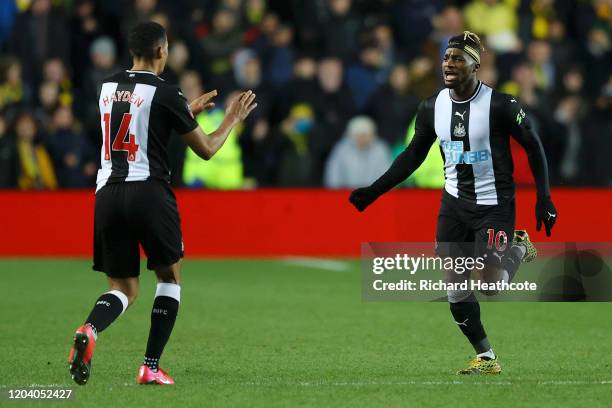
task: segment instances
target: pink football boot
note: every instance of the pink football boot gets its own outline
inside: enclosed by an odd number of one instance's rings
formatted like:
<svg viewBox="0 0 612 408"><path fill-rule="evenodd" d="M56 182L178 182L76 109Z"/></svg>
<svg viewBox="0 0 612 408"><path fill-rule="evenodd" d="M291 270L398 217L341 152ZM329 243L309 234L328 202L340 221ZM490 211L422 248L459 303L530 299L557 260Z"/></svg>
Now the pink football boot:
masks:
<svg viewBox="0 0 612 408"><path fill-rule="evenodd" d="M76 331L74 336L73 345L71 348L69 356L69 367L70 373L73 379L77 384L82 385L86 384L90 375L91 367L91 362L96 343L95 336L92 328L88 325L81 325Z"/></svg>
<svg viewBox="0 0 612 408"><path fill-rule="evenodd" d="M161 368L156 371L151 370L148 366L143 364L139 369L138 374L137 380L138 384L147 384L170 385L175 384L174 380Z"/></svg>

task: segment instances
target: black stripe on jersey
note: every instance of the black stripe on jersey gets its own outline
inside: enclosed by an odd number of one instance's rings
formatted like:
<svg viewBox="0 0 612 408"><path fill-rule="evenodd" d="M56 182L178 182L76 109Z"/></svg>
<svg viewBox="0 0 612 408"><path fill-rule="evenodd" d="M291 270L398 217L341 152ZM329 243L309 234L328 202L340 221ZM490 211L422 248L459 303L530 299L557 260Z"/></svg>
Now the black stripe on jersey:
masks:
<svg viewBox="0 0 612 408"><path fill-rule="evenodd" d="M124 114L129 113L131 104L128 102L122 102L114 101L113 103L110 121L110 134L108 139L110 144L109 148L111 152L112 168L111 174L108 180L109 183L122 182L128 177L129 169L128 160L128 151L123 151L113 150L112 147L114 141L117 136ZM116 92L128 91L133 94L136 84L134 83L119 83L116 89Z"/></svg>
<svg viewBox="0 0 612 408"><path fill-rule="evenodd" d="M452 106L451 127L450 132L452 141L459 141L463 142L463 152L470 151L469 130L470 103L457 103L453 101ZM471 164L460 163L455 165L457 173L457 186L459 198L476 203L475 180L473 169Z"/></svg>
<svg viewBox="0 0 612 408"><path fill-rule="evenodd" d="M518 104L517 100L507 95L492 89L489 123L490 127L490 144L492 155L492 162L495 179L495 186L499 204L514 197L515 184L513 178L513 171L514 169L509 135L511 132L504 118L514 116L508 111L508 105L514 103ZM512 98L515 102L509 102Z"/></svg>

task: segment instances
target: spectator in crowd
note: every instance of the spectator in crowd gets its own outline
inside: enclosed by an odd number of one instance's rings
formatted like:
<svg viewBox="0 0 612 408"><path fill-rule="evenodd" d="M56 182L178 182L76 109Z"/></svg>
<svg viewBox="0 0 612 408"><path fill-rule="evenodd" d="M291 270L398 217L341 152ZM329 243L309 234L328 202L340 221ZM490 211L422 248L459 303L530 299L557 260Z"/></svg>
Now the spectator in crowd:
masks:
<svg viewBox="0 0 612 408"><path fill-rule="evenodd" d="M355 109L359 112L363 111L370 97L379 87L384 81L384 61L382 51L373 43L364 45L359 55L359 62L348 67L346 74L346 79L347 85L351 92Z"/></svg>
<svg viewBox="0 0 612 408"><path fill-rule="evenodd" d="M590 114L588 118L583 124L583 146L580 167L581 178L578 185L593 185L605 187L612 187L612 161L609 157L612 147L612 127L610 119L612 116L612 73L609 74L606 84L601 89L599 94L595 100Z"/></svg>
<svg viewBox="0 0 612 408"><path fill-rule="evenodd" d="M599 94L600 89L605 83L610 72L610 67L612 67L612 29L608 25L607 30L598 26L594 26L589 32L588 36L588 40L584 56L585 63L589 68L589 73L586 86L587 91L593 97Z"/></svg>
<svg viewBox="0 0 612 408"><path fill-rule="evenodd" d="M20 189L55 189L58 185L52 162L47 151L43 145L36 140L38 131L36 123L32 115L28 113L20 113L15 120L14 131L19 162L18 185Z"/></svg>
<svg viewBox="0 0 612 408"><path fill-rule="evenodd" d="M68 52L68 41L64 16L60 11L52 9L51 0L32 0L31 6L25 13L19 14L13 26L11 38L8 43L10 52L22 61L28 61L24 66L24 78L38 82L40 73L37 68L42 66L43 62L51 58L66 59Z"/></svg>
<svg viewBox="0 0 612 408"><path fill-rule="evenodd" d="M319 85L315 95L313 104L316 116L316 125L312 135L312 154L315 161L316 177L320 184L325 162L331 149L340 138L349 119L353 114L355 110L350 92L343 79L343 64L338 58L329 57L324 59L319 63L317 75Z"/></svg>
<svg viewBox="0 0 612 408"><path fill-rule="evenodd" d="M399 46L403 47L408 59L412 59L420 55L422 51L422 46L430 36L433 29L433 18L440 12L444 6L445 1L441 0L411 0L409 1L397 1L392 3L388 11L392 26Z"/></svg>
<svg viewBox="0 0 612 408"><path fill-rule="evenodd" d="M20 61L14 58L8 57L0 61L0 110L7 109L13 109L28 106L30 99L30 90L27 84L22 79L22 67Z"/></svg>
<svg viewBox="0 0 612 408"><path fill-rule="evenodd" d="M275 90L279 90L291 80L292 76L292 70L294 53L292 49L293 33L292 27L285 25L281 25L274 33L272 39L272 44L269 50L264 67L265 77L270 86Z"/></svg>
<svg viewBox="0 0 612 408"><path fill-rule="evenodd" d="M178 83L180 78L188 69L190 54L189 50L185 42L179 40L172 43L169 48L169 53L166 66L162 76L163 79L170 83Z"/></svg>
<svg viewBox="0 0 612 408"><path fill-rule="evenodd" d="M267 60L268 59L268 55L273 44L273 40L274 34L280 29L281 25L279 16L273 12L267 12L262 18L258 27L258 32L253 41L252 47L260 57Z"/></svg>
<svg viewBox="0 0 612 408"><path fill-rule="evenodd" d="M232 67L230 59L231 55L242 46L242 40L239 28L236 13L229 9L221 8L214 14L212 24L212 30L209 34L205 36L201 43L207 62L208 75L213 79L212 87L219 88L220 92L227 89Z"/></svg>
<svg viewBox="0 0 612 408"><path fill-rule="evenodd" d="M315 185L315 178L314 174L315 168L312 152L312 143L311 136L315 118L313 110L309 105L303 104L298 104L291 108L289 115L281 124L279 132L280 134L276 139L280 146L281 154L277 171L277 185L288 187L310 187Z"/></svg>
<svg viewBox="0 0 612 408"><path fill-rule="evenodd" d="M266 0L246 0L244 3L244 9L243 11L245 24L249 27L253 27L258 25L261 21L266 11Z"/></svg>
<svg viewBox="0 0 612 408"><path fill-rule="evenodd" d="M245 133L241 135L240 142L244 167L245 185L249 187L269 187L277 185L277 178L280 160L282 155L282 145L279 141L280 135L272 134L270 124L268 120L264 118L260 118L253 122L252 126L246 128Z"/></svg>
<svg viewBox="0 0 612 408"><path fill-rule="evenodd" d="M564 144L562 153L559 158L560 167L559 171L561 180L571 183L579 176L579 172L581 147L583 137L582 132L582 120L585 111L581 105L581 100L579 96L575 95L566 95L559 103L554 113L554 119L560 131L558 136L563 138L562 144Z"/></svg>
<svg viewBox="0 0 612 408"><path fill-rule="evenodd" d="M241 49L235 53L233 60L233 71L235 83L238 89L250 89L257 95L258 103L257 112L253 112L253 117L266 116L269 114L270 106L270 94L263 80L261 62L256 53L249 49Z"/></svg>
<svg viewBox="0 0 612 408"><path fill-rule="evenodd" d="M432 34L432 39L438 46L438 57L440 61L442 60L450 37L464 31L464 19L460 9L453 5L445 6L439 14L435 15L432 21L435 30Z"/></svg>
<svg viewBox="0 0 612 408"><path fill-rule="evenodd" d="M102 142L97 96L98 81L128 66L125 32L138 21L153 20L167 27L170 49L164 80L180 84L187 99L206 88L225 94L239 88L255 88L260 104L237 139L243 171L241 186L321 185L329 154L344 133L348 120L358 114L368 114L376 123L381 139L400 150L409 139L416 103L440 90L440 58L449 37L470 28L484 40L479 79L519 98L544 144L553 184L610 185L608 160L602 156L610 133L609 85L612 62L611 3L607 0L322 0L294 1L240 0L183 0L171 2L155 0L29 0L0 2L0 120L13 124L19 111L33 116L40 133L55 136L54 113L61 107L71 107L78 129L96 152ZM179 137L171 137L170 152L174 185L182 185L186 146ZM14 124L0 142L7 162L0 163L0 169L12 168L10 156L21 160ZM520 184L532 183L524 153L512 146L515 163L515 180ZM299 149L299 165L288 165L288 157L296 157L296 145L288 135L307 134L307 155ZM429 181L424 184L413 177L413 185L434 186ZM57 168L61 184L65 184L61 168ZM40 178L31 185L44 186ZM304 122L311 126L304 132Z"/></svg>
<svg viewBox="0 0 612 408"><path fill-rule="evenodd" d="M51 130L52 124L53 113L60 104L59 99L59 88L53 81L45 81L40 86L38 90L38 96L39 106L34 111L34 115L38 123L40 123L43 130L47 132Z"/></svg>
<svg viewBox="0 0 612 408"><path fill-rule="evenodd" d="M349 121L345 135L334 148L327 163L325 172L324 185L329 188L354 188L365 185L369 185L385 172L391 163L391 155L388 146L378 138L376 126L373 120L365 116L357 116Z"/></svg>
<svg viewBox="0 0 612 408"><path fill-rule="evenodd" d="M68 25L68 30L70 41L70 65L73 71L74 79L76 84L81 85L83 80L83 76L92 63L88 51L93 41L98 37L104 35L104 30L94 13L95 9L95 4L94 0L77 0L75 6L75 13L70 19Z"/></svg>
<svg viewBox="0 0 612 408"><path fill-rule="evenodd" d="M544 91L550 91L555 81L555 67L551 60L551 48L548 42L540 40L529 43L527 54L528 58L536 76L537 84L538 88Z"/></svg>
<svg viewBox="0 0 612 408"><path fill-rule="evenodd" d="M14 137L8 134L6 123L3 117L0 115L0 189L9 189L16 188L19 171L19 161L16 147Z"/></svg>
<svg viewBox="0 0 612 408"><path fill-rule="evenodd" d="M53 115L53 131L46 137L45 144L47 149L53 162L58 181L60 187L65 188L85 188L92 185L95 181L97 170L94 151L88 140L76 129L72 109L67 106L59 106L55 111Z"/></svg>
<svg viewBox="0 0 612 408"><path fill-rule="evenodd" d="M553 65L557 68L564 67L570 64L576 53L576 43L567 37L567 29L564 23L559 20L555 20L550 23L549 34L549 42L551 49Z"/></svg>
<svg viewBox="0 0 612 408"><path fill-rule="evenodd" d="M386 79L389 75L392 69L394 64L399 58L399 53L394 41L392 29L387 23L378 23L372 31L373 40L381 54L380 68L382 71L382 78Z"/></svg>
<svg viewBox="0 0 612 408"><path fill-rule="evenodd" d="M356 55L356 51L358 48L358 35L361 29L360 23L360 19L352 13L352 0L329 0L329 12L330 16L324 29L323 39L324 43L324 49L327 55L333 55L341 59L345 63L353 62L352 61Z"/></svg>
<svg viewBox="0 0 612 408"><path fill-rule="evenodd" d="M317 72L318 68L317 61L310 55L304 54L297 57L293 65L293 79L287 85L284 91L281 91L278 103L281 117L285 117L288 113L290 107L298 103L302 102L313 105L317 92Z"/></svg>
<svg viewBox="0 0 612 408"><path fill-rule="evenodd" d="M518 28L518 21L516 10L507 2L499 0L473 0L464 8L464 13L467 29L487 38L487 46L499 54L519 51L521 47L521 43L517 34Z"/></svg>
<svg viewBox="0 0 612 408"><path fill-rule="evenodd" d="M0 3L0 50L4 50L4 45L10 34L15 19L18 14L18 9L15 1L4 1Z"/></svg>
<svg viewBox="0 0 612 408"><path fill-rule="evenodd" d="M397 64L392 70L388 82L381 87L370 99L367 110L368 114L373 118L378 125L379 134L382 139L391 146L395 146L398 142L403 145L403 141L410 122L416 113L419 103L419 98L411 92L411 85L408 67L402 64Z"/></svg>
<svg viewBox="0 0 612 408"><path fill-rule="evenodd" d="M128 15L123 22L123 37L127 39L127 33L130 29L136 25L141 22L149 21L157 9L157 0L133 0L131 9L129 10Z"/></svg>
<svg viewBox="0 0 612 408"><path fill-rule="evenodd" d="M42 69L43 75L42 80L54 83L58 88L59 97L58 98L60 104L66 106L71 106L74 101L74 94L73 83L68 73L63 61L59 58L50 58L43 63Z"/></svg>

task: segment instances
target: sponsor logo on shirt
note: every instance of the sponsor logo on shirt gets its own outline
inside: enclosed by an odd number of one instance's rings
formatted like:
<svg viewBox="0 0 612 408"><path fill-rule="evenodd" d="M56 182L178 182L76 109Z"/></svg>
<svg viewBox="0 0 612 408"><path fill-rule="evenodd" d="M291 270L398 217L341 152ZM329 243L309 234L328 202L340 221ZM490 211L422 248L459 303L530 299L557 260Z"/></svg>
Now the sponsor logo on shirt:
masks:
<svg viewBox="0 0 612 408"><path fill-rule="evenodd" d="M491 159L491 154L489 150L471 151L464 151L464 145L462 141L441 141L440 145L445 155L445 164L473 164L487 161Z"/></svg>

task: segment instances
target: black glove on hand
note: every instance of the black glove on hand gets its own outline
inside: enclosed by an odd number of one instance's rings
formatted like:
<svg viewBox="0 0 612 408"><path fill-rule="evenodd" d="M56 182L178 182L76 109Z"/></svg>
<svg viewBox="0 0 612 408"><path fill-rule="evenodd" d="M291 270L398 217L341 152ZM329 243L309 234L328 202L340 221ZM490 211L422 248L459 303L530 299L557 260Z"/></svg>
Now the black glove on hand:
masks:
<svg viewBox="0 0 612 408"><path fill-rule="evenodd" d="M536 231L541 231L542 222L544 224L547 237L551 237L551 231L558 217L556 209L552 201L549 196L549 198L538 198L535 211L537 223Z"/></svg>
<svg viewBox="0 0 612 408"><path fill-rule="evenodd" d="M349 200L355 207L358 211L362 212L379 197L372 191L370 187L364 187L352 191L350 195Z"/></svg>

